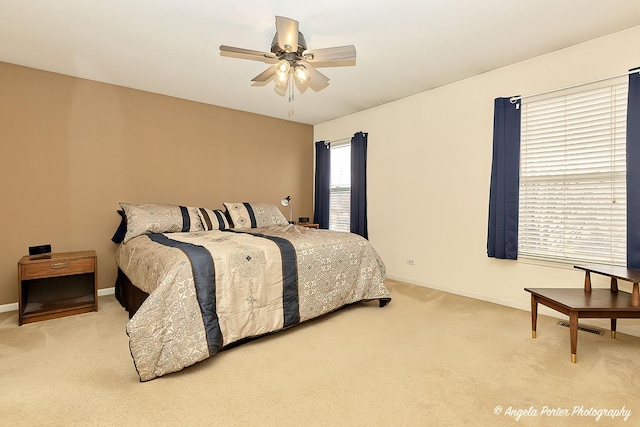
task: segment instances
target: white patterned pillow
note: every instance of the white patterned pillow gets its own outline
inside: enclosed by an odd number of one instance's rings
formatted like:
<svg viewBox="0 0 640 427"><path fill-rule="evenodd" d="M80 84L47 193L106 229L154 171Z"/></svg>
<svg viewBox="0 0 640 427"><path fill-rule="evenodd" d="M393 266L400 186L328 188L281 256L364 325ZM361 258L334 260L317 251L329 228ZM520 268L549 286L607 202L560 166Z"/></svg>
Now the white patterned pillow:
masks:
<svg viewBox="0 0 640 427"><path fill-rule="evenodd" d="M123 243L125 243L132 238L143 234L154 233L181 232L203 231L203 227L199 217L197 208L173 205L159 204L139 204L119 203L125 213L127 231Z"/></svg>
<svg viewBox="0 0 640 427"><path fill-rule="evenodd" d="M250 203L246 202L240 203L233 203L225 202L224 204L231 220L233 228L260 228L275 225L288 225L288 222L282 213L275 205L266 203Z"/></svg>
<svg viewBox="0 0 640 427"><path fill-rule="evenodd" d="M214 230L224 230L230 228L229 223L224 212L218 209L214 210L203 208L198 208L198 214L203 226L205 231Z"/></svg>

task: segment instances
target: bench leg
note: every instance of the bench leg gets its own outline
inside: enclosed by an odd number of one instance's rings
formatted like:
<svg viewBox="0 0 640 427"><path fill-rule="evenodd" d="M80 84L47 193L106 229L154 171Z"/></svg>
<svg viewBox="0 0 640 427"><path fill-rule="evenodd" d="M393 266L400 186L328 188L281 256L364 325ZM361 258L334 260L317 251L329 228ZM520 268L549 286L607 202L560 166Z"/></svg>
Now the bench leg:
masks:
<svg viewBox="0 0 640 427"><path fill-rule="evenodd" d="M617 319L615 318L611 318L611 338L615 339L616 337L616 333Z"/></svg>
<svg viewBox="0 0 640 427"><path fill-rule="evenodd" d="M590 273L589 271L585 271L585 277L584 290L590 292L591 292L591 286Z"/></svg>
<svg viewBox="0 0 640 427"><path fill-rule="evenodd" d="M578 322L578 313L574 311L570 311L569 315L570 319L570 334L571 356L571 362L576 364L577 354L577 344Z"/></svg>
<svg viewBox="0 0 640 427"><path fill-rule="evenodd" d="M613 318L611 318L611 338L615 339L616 335L616 329L617 319ZM611 277L610 285L611 291L612 292L618 292L618 287L617 278L613 277Z"/></svg>
<svg viewBox="0 0 640 427"><path fill-rule="evenodd" d="M536 339L537 321L537 308L538 304L536 299L534 295L532 294L531 299L531 303L532 325L532 338Z"/></svg>

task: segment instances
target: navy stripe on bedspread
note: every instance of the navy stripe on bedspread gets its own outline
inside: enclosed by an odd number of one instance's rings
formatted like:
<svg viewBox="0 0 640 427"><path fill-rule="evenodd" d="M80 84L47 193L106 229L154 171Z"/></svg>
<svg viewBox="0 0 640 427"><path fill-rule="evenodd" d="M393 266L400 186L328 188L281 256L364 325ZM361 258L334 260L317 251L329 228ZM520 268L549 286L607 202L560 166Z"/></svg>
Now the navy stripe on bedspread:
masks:
<svg viewBox="0 0 640 427"><path fill-rule="evenodd" d="M201 311L204 323L208 347L210 355L217 353L222 347L223 341L216 311L216 294L215 271L214 263L210 252L205 248L201 246L169 239L164 234L148 234L151 240L157 243L182 250L190 260L194 281L197 298Z"/></svg>
<svg viewBox="0 0 640 427"><path fill-rule="evenodd" d="M300 322L299 302L298 293L298 274L297 255L293 244L289 241L283 238L252 232L246 232L239 230L226 230L224 231L248 234L270 240L276 244L280 250L282 262L283 288L283 294L284 328Z"/></svg>

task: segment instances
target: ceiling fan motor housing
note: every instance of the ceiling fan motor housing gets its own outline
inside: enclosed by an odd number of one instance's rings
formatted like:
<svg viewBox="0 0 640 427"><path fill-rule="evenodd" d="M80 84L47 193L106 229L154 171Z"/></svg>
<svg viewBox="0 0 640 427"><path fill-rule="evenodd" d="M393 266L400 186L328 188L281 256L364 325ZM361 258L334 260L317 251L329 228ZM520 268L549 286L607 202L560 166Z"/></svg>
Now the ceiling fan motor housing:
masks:
<svg viewBox="0 0 640 427"><path fill-rule="evenodd" d="M297 50L294 52L288 53L279 46L278 41L278 33L276 32L272 41L271 52L275 54L278 58L285 59L290 61L298 59L302 57L302 53L307 49L307 45L303 35L301 32L298 32L298 43Z"/></svg>

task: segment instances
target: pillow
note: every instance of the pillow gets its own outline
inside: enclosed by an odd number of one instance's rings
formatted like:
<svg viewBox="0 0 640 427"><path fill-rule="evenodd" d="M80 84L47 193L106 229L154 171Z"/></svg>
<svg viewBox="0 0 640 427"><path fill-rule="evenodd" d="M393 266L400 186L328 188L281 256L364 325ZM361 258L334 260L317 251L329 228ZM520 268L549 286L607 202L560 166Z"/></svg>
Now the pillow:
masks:
<svg viewBox="0 0 640 427"><path fill-rule="evenodd" d="M260 203L233 203L225 202L224 204L231 220L233 228L259 228L274 225L288 225L288 222L279 209L274 204Z"/></svg>
<svg viewBox="0 0 640 427"><path fill-rule="evenodd" d="M229 223L224 212L218 209L214 210L203 208L199 208L198 213L200 220L205 231L214 230L224 230L230 228Z"/></svg>
<svg viewBox="0 0 640 427"><path fill-rule="evenodd" d="M203 227L199 217L197 208L173 205L159 204L143 204L139 205L124 203L119 203L125 213L127 230L123 242L125 243L132 238L144 234L150 233L183 232L202 231Z"/></svg>
<svg viewBox="0 0 640 427"><path fill-rule="evenodd" d="M117 212L121 217L121 221L119 226L113 236L111 240L115 243L120 243L124 240L126 233L127 229L126 224L126 216L123 210L119 209L121 210L117 210Z"/></svg>

